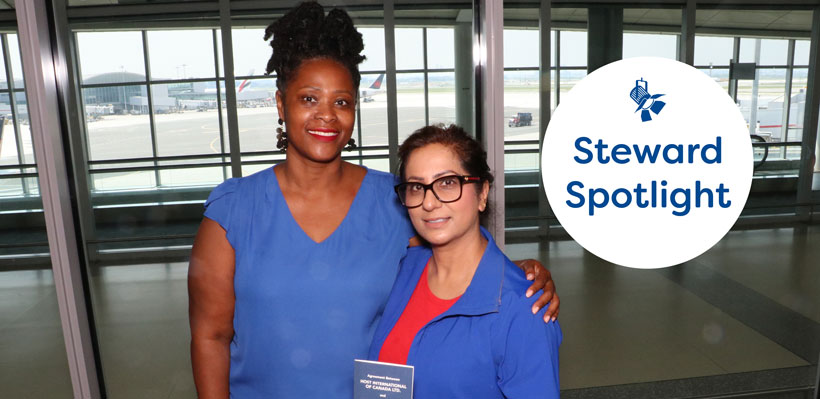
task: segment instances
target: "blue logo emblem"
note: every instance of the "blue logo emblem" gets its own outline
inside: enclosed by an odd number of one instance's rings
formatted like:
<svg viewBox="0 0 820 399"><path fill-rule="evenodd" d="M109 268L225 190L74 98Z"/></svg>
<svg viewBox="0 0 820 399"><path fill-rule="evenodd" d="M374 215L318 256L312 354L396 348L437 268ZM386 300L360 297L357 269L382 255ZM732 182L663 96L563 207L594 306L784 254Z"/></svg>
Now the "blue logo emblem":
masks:
<svg viewBox="0 0 820 399"><path fill-rule="evenodd" d="M631 98L638 106L635 112L641 111L641 118L642 122L652 121L650 111L655 114L658 115L666 104L662 101L656 100L665 94L659 94L651 95L648 91L648 82L642 79L636 80L635 87L631 90L630 95Z"/></svg>

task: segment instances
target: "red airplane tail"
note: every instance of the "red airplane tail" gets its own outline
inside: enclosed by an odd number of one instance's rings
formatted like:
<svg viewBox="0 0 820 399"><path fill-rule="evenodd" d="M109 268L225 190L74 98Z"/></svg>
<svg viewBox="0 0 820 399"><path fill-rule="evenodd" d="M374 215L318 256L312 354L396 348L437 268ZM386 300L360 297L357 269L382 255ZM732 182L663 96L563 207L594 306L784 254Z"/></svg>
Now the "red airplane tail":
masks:
<svg viewBox="0 0 820 399"><path fill-rule="evenodd" d="M380 74L377 78L369 87L370 89L374 89L376 90L381 89L382 84L384 76L384 74Z"/></svg>

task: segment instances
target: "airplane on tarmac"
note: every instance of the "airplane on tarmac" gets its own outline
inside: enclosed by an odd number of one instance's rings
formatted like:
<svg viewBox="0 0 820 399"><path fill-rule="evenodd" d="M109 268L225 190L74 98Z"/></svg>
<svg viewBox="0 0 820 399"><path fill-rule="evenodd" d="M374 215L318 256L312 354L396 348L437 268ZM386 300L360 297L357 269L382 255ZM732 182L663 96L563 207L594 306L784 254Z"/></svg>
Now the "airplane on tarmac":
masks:
<svg viewBox="0 0 820 399"><path fill-rule="evenodd" d="M253 82L251 79L244 79L237 87L237 101L260 101L275 102L275 86L270 88L265 88L261 87L257 90L249 89ZM384 74L380 74L368 88L360 91L360 97L362 101L366 103L375 101L373 96L377 94L384 93L385 89L384 82ZM247 76L253 76L253 70L252 69Z"/></svg>
<svg viewBox="0 0 820 399"><path fill-rule="evenodd" d="M375 94L384 93L384 83L383 85L384 74L380 74L375 80L367 89L361 90L360 95L362 102L366 103L375 101L373 97Z"/></svg>

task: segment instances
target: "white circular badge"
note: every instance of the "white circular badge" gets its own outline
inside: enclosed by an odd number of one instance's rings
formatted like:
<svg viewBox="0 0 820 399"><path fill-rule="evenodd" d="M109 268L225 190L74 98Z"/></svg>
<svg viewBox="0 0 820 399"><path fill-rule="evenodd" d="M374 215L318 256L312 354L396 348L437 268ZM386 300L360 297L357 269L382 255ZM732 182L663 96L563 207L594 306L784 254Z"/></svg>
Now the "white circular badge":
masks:
<svg viewBox="0 0 820 399"><path fill-rule="evenodd" d="M542 174L547 198L556 216L569 235L590 252L610 262L623 266L648 269L676 265L697 257L718 242L736 221L748 197L753 173L753 154L747 125L737 105L712 78L688 65L664 58L640 57L613 62L591 73L562 98L548 126L542 149Z"/></svg>

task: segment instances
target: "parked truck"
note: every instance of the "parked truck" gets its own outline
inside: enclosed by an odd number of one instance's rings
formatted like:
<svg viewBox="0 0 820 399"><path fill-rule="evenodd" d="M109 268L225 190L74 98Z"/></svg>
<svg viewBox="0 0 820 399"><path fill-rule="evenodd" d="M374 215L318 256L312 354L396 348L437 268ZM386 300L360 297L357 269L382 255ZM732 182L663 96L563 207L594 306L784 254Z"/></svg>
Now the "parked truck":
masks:
<svg viewBox="0 0 820 399"><path fill-rule="evenodd" d="M519 112L513 117L509 120L508 125L510 127L531 126L532 122L532 114L530 113Z"/></svg>

